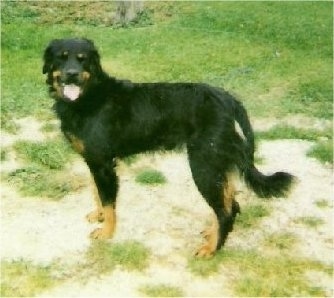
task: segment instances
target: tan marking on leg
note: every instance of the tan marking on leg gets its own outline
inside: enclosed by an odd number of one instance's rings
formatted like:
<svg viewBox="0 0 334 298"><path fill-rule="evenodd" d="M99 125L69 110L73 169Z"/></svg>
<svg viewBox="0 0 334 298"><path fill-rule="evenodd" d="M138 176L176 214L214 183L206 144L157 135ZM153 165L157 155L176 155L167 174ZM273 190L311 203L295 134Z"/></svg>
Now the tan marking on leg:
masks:
<svg viewBox="0 0 334 298"><path fill-rule="evenodd" d="M232 214L232 209L233 203L235 196L236 191L235 187L236 173L234 172L230 172L226 174L226 179L224 182L223 186L223 190L222 197L224 206L224 210L228 215Z"/></svg>
<svg viewBox="0 0 334 298"><path fill-rule="evenodd" d="M92 176L92 185L93 189L92 189L94 200L96 204L97 208L93 211L86 215L86 219L91 223L98 222L103 222L104 220L104 216L103 212L102 203L100 199L96 185L94 181L94 179Z"/></svg>
<svg viewBox="0 0 334 298"><path fill-rule="evenodd" d="M218 240L219 227L218 220L215 214L214 215L214 219L212 225L204 231L203 230L202 234L206 240L206 242L200 247L196 253L196 256L205 258L212 257L216 251Z"/></svg>
<svg viewBox="0 0 334 298"><path fill-rule="evenodd" d="M116 218L115 209L113 205L111 206L105 206L103 207L103 211L104 221L102 227L95 230L90 234L90 237L94 239L101 239L99 240L107 239L112 237L115 229L116 222Z"/></svg>
<svg viewBox="0 0 334 298"><path fill-rule="evenodd" d="M85 149L83 141L79 139L79 138L74 135L70 133L65 133L71 144L73 149L78 153L81 154L83 154Z"/></svg>

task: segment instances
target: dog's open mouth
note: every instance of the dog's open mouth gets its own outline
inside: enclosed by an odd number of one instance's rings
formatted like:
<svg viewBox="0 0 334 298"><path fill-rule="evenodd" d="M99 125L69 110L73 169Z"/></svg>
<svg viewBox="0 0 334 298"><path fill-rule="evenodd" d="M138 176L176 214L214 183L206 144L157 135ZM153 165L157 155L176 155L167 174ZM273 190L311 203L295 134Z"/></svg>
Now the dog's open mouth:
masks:
<svg viewBox="0 0 334 298"><path fill-rule="evenodd" d="M81 88L78 86L74 84L63 84L63 93L64 97L72 101L74 101L79 98L81 92Z"/></svg>

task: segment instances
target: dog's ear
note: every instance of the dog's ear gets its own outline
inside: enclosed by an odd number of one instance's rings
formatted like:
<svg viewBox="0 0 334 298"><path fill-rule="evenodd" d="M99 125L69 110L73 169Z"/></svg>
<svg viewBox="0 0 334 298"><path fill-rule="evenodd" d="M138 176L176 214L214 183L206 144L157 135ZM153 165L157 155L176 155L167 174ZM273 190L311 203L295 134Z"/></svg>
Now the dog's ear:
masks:
<svg viewBox="0 0 334 298"><path fill-rule="evenodd" d="M103 73L102 67L100 61L100 56L97 49L96 48L93 42L94 41L88 40L90 39L85 39L90 45L91 49L90 50L91 66L93 68L92 71L99 76L99 75Z"/></svg>
<svg viewBox="0 0 334 298"><path fill-rule="evenodd" d="M54 40L52 40L47 47L44 52L43 58L44 62L43 68L42 70L43 74L45 74L51 71L52 67L53 55L53 51L56 45L56 44L60 42L60 40L56 39Z"/></svg>

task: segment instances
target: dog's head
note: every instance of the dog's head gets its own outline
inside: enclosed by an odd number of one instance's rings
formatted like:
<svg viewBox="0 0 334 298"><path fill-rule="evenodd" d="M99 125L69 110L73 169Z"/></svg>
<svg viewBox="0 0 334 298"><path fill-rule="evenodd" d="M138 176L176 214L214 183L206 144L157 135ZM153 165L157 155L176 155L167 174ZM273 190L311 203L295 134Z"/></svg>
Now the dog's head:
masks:
<svg viewBox="0 0 334 298"><path fill-rule="evenodd" d="M44 59L43 74L47 74L47 78L46 82L49 86L50 95L54 98L70 102L76 102L86 91L90 84L94 83L103 72L100 63L100 57L92 41L85 39L57 39L50 42L44 53Z"/></svg>

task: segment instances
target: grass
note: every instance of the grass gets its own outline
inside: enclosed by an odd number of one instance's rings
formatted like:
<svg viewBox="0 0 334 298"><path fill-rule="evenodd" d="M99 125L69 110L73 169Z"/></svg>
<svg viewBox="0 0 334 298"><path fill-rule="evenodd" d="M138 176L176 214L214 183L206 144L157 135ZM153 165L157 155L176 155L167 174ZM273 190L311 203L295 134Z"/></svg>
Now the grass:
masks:
<svg viewBox="0 0 334 298"><path fill-rule="evenodd" d="M38 197L49 198L55 200L60 200L66 195L70 193L79 190L83 186L83 182L79 179L73 180L69 177L58 171L47 170L41 167L31 165L29 166L20 168L13 171L7 174L3 174L3 178L11 185L18 189L20 193L24 196L33 197Z"/></svg>
<svg viewBox="0 0 334 298"><path fill-rule="evenodd" d="M87 252L86 256L89 267L99 274L104 274L113 270L118 266L120 266L124 269L128 270L132 270L143 271L148 265L150 251L139 242L131 241L126 242L122 243L115 243L111 244L107 242L101 241L94 241L91 246Z"/></svg>
<svg viewBox="0 0 334 298"><path fill-rule="evenodd" d="M318 217L310 216L303 216L305 217L300 217L296 219L295 220L296 223L299 223L304 225L310 228L314 228L315 229L324 224L324 220Z"/></svg>
<svg viewBox="0 0 334 298"><path fill-rule="evenodd" d="M272 140L281 139L300 139L305 140L316 141L322 138L332 138L332 130L326 129L328 130L322 131L311 129L307 129L297 128L292 126L286 125L277 125L272 128L266 131L258 132L256 134L257 138Z"/></svg>
<svg viewBox="0 0 334 298"><path fill-rule="evenodd" d="M167 181L166 177L160 172L156 170L152 169L145 169L138 173L135 180L137 183L147 185L152 185L150 186L165 184Z"/></svg>
<svg viewBox="0 0 334 298"><path fill-rule="evenodd" d="M237 228L249 229L252 228L258 224L260 220L269 215L270 214L270 210L268 206L263 204L257 204L253 205L249 205L242 209L241 214L237 215L236 222Z"/></svg>
<svg viewBox="0 0 334 298"><path fill-rule="evenodd" d="M317 207L323 209L332 207L331 206L331 205L329 201L325 199L320 199L316 201L315 204Z"/></svg>
<svg viewBox="0 0 334 298"><path fill-rule="evenodd" d="M328 141L324 141L320 142L315 145L307 152L307 156L312 157L317 159L323 163L328 163L333 164L333 144L332 140Z"/></svg>
<svg viewBox="0 0 334 298"><path fill-rule="evenodd" d="M35 296L42 291L47 289L55 285L57 281L52 275L51 268L47 266L35 265L29 262L25 261L2 261L1 266L1 297L30 297Z"/></svg>
<svg viewBox="0 0 334 298"><path fill-rule="evenodd" d="M19 157L24 159L31 164L36 164L47 168L53 170L60 170L64 169L71 159L73 151L67 143L62 139L57 140L53 140L44 142L38 142L20 141L15 144L14 147Z"/></svg>
<svg viewBox="0 0 334 298"><path fill-rule="evenodd" d="M41 74L43 50L52 38L83 36L94 40L101 53L103 67L115 76L136 81L203 82L230 90L240 98L247 108L251 117L284 117L295 113L332 120L333 77L332 66L333 43L332 14L333 5L330 1L270 2L145 2L149 9L142 21L129 28L111 29L109 17L114 10L112 2L74 2L69 7L66 3L56 2L51 6L45 2L4 1L1 5L2 28L1 75L2 88L1 109L1 128L13 134L18 129L14 119L31 115L43 121L55 118L51 109L54 102L48 98L45 77ZM265 245L278 254L267 256L254 251L224 250L209 260L191 259L188 266L195 275L208 276L223 269L227 272L236 296L324 296L322 290L311 285L304 277L307 270L329 271L324 265L313 261L289 257L284 253L294 246L294 236L282 233L269 236ZM55 142L35 143L22 142L15 145L16 153L28 164L4 176L25 195L59 198L80 186L61 171L69 158L66 145ZM144 270L148 265L149 251L139 243L134 242L110 244L104 242L95 242L86 254L88 270L93 270L93 274L104 274L119 266L126 270ZM33 296L43 289L53 285L52 275L48 267L35 266L27 262L15 262L2 265L2 296ZM332 163L332 132L326 131L321 132L284 127L280 127L270 132L269 139L281 138L304 139L318 142L307 155ZM244 208L237 221L238 228L248 229L256 226L258 222L270 213L270 208L262 203ZM145 286L146 295L181 295L178 289L166 284ZM159 172L153 172L135 178L148 185L166 182L166 178ZM319 220L303 218L300 223L314 227L320 225ZM7 147L1 158L6 158ZM53 131L49 125L44 131ZM324 136L329 141L320 141Z"/></svg>
<svg viewBox="0 0 334 298"><path fill-rule="evenodd" d="M108 27L108 19L113 9L113 5L106 3L77 3L72 7L63 9L64 4L59 3L51 9L45 9L46 3L12 2L5 2L2 8L2 114L7 118L32 115L45 119L53 117L50 111L52 100L48 99L43 77L36 65L41 65L41 54L50 39L49 27L53 25L52 38L68 36L84 36L94 39L102 54L104 67L115 75L139 81L202 81L215 85L225 87L240 95L252 115L277 117L292 113L299 113L332 119L332 2L268 2L264 3L210 2L194 2L165 4L148 3L155 26L147 26L142 29L122 29L112 30ZM278 94L271 91L277 89L281 90ZM108 35L108 43L104 37Z"/></svg>
<svg viewBox="0 0 334 298"><path fill-rule="evenodd" d="M293 233L285 232L277 232L279 233L274 233L265 238L264 245L269 248L278 250L277 249L286 251L292 249L294 246L298 241L297 237Z"/></svg>
<svg viewBox="0 0 334 298"><path fill-rule="evenodd" d="M156 285L146 285L140 288L140 292L149 297L180 297L184 296L183 292L180 288L168 285L169 284L158 284Z"/></svg>
<svg viewBox="0 0 334 298"><path fill-rule="evenodd" d="M316 158L318 160L323 163L333 163L333 133L331 129L327 129L323 131L316 130L312 129L303 129L290 126L286 125L277 125L267 131L257 132L256 134L256 138L261 139L275 140L280 139L299 139L313 141L317 143L307 152L307 156Z"/></svg>
<svg viewBox="0 0 334 298"><path fill-rule="evenodd" d="M315 261L293 257L289 257L281 254L267 256L251 250L229 250L225 249L217 254L212 258L208 260L204 260L196 258L190 259L188 263L189 269L196 275L207 277L222 270L229 279L236 296L266 297L291 296L323 296L325 293L320 287L314 286L306 279L305 274L308 270L315 270L324 272L328 274L332 274L332 268Z"/></svg>

